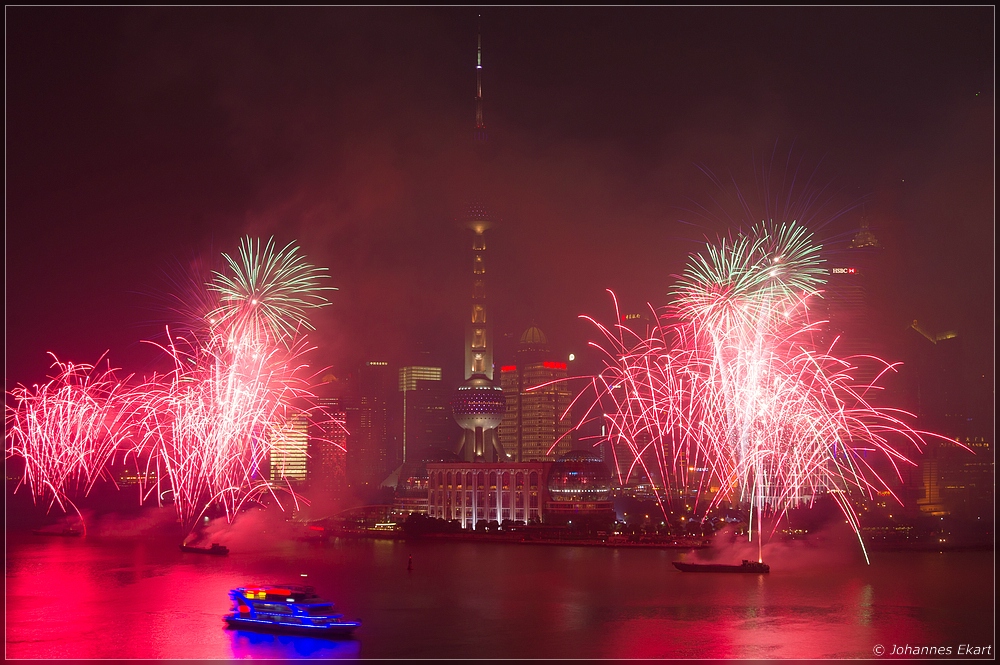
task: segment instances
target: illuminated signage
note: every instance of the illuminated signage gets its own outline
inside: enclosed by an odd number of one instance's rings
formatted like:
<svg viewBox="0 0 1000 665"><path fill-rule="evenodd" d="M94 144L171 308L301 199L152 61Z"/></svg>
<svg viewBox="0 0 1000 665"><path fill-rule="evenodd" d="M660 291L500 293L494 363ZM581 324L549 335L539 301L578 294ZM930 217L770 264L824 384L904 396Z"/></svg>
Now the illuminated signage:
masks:
<svg viewBox="0 0 1000 665"><path fill-rule="evenodd" d="M856 268L850 267L838 267L831 270L832 274L856 274Z"/></svg>

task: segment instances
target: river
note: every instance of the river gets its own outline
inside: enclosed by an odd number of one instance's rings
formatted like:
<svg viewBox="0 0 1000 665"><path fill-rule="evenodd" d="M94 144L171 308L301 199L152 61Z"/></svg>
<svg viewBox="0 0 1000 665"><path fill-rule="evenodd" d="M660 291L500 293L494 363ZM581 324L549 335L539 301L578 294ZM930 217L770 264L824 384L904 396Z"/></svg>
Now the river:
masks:
<svg viewBox="0 0 1000 665"><path fill-rule="evenodd" d="M206 658L869 658L879 644L890 654L894 647L974 648L993 647L994 569L992 552L875 552L868 566L859 553L827 554L816 548L770 554L771 575L690 574L677 571L670 562L693 554L673 550L433 541L339 540L323 544L297 541L261 532L223 557L183 554L169 537L51 537L8 533L6 556L6 645L8 658L153 659ZM355 639L335 641L310 637L280 636L224 629L222 618L230 606L226 591L240 585L294 582L311 584L349 616L364 621Z"/></svg>

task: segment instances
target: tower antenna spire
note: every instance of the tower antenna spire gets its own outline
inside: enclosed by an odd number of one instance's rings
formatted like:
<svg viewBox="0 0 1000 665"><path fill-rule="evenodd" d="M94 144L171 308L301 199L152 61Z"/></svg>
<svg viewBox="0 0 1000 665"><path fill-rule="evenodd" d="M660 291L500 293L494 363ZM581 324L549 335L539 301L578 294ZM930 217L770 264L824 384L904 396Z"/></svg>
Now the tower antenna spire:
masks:
<svg viewBox="0 0 1000 665"><path fill-rule="evenodd" d="M476 76L477 80L476 97L476 120L474 136L475 141L480 142L486 141L486 130L483 118L482 91L482 49L481 26L481 15L479 15L477 42L477 55Z"/></svg>

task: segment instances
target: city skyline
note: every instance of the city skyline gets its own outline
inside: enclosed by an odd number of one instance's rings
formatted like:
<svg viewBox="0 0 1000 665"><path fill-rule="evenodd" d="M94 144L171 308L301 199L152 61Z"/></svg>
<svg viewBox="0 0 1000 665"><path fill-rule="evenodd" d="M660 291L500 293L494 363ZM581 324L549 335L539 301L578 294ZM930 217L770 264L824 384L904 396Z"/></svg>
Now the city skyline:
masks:
<svg viewBox="0 0 1000 665"><path fill-rule="evenodd" d="M312 366L343 372L367 359L429 347L447 375L455 375L461 341L468 233L459 226L470 186L466 173L475 114L476 11L471 10L211 10L192 15L181 9L13 9L8 16L25 30L12 32L9 98L7 387L43 379L51 350L64 360L92 363L106 351L111 365L142 374L151 370L155 353L138 340L158 337L169 317L149 304L171 263L211 256L210 248L228 250L241 232L299 241L311 262L330 267L334 303L317 317ZM611 314L606 288L613 288L630 312L661 305L688 252L735 229L725 191L700 168L754 196L754 177L797 175L791 193L813 197L813 205L783 200L787 210L813 213L813 230L822 243L846 246L865 216L887 249L893 323L919 322L933 333L957 328L981 368L992 373L992 329L982 312L991 305L990 153L992 82L987 29L976 31L977 9L730 9L661 8L652 10L491 9L483 12L482 87L490 146L485 171L499 222L490 233L491 293L497 345L537 321L566 352L582 350L589 330L576 316ZM787 31L786 48L801 47L801 62L789 64L768 47L746 51L738 72L726 73L744 39L734 33L742 20L753 30ZM933 68L915 74L931 57L917 48L929 34L940 44ZM829 50L808 47L804 26L827 38ZM752 91L739 114L719 101ZM802 106L806 92L834 103L819 110ZM351 36L335 47L323 46L324 31ZM902 17L890 40L870 38ZM32 31L41 21L52 27L44 36ZM180 38L191 40L194 49L176 48ZM77 103L56 106L59 93ZM524 16L531 27L512 28Z"/></svg>
<svg viewBox="0 0 1000 665"><path fill-rule="evenodd" d="M744 659L987 656L995 650L995 219L995 7L48 7L7 7L5 302L7 657L18 658Z"/></svg>

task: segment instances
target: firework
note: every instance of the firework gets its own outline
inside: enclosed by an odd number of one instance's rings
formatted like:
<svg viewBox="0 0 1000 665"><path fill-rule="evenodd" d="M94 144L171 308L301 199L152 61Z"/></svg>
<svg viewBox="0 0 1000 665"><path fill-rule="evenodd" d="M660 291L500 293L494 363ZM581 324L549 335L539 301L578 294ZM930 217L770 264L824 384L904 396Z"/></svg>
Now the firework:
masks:
<svg viewBox="0 0 1000 665"><path fill-rule="evenodd" d="M307 413L313 399L301 357L307 351L302 330L312 328L305 310L327 304L320 292L331 288L318 285L323 271L306 263L292 243L276 253L272 239L261 248L261 241L245 238L240 244L240 261L224 255L233 274L215 272L205 291L218 297L220 305L209 314L208 329L185 338L169 338L163 349L173 360L174 372L148 383L147 397L136 418L148 465L156 468L155 493L162 497L166 481L181 523L191 524L211 505L221 506L230 518L244 502L284 489L297 503L299 498L289 485L272 485L266 467L271 439L294 414ZM147 472L146 496L155 489Z"/></svg>
<svg viewBox="0 0 1000 665"><path fill-rule="evenodd" d="M219 297L219 306L209 314L210 323L237 329L236 335L285 340L294 338L301 329L313 330L307 315L307 310L328 305L322 292L335 288L321 285L321 280L326 277L325 268L317 268L306 262L292 242L277 251L272 237L261 247L261 240L247 237L241 240L238 259L227 254L223 255L232 273L213 271L214 277L207 287Z"/></svg>
<svg viewBox="0 0 1000 665"><path fill-rule="evenodd" d="M605 410L612 441L631 453L629 472L637 465L662 477L668 498L694 495L695 503L707 499L709 508L724 500L750 507L751 538L766 515L780 515L792 507L811 504L819 495L832 495L860 539L859 523L851 500L856 494L870 495L888 486L871 464L879 456L899 472L922 447L925 434L907 424L911 415L871 405L864 396L872 386L855 385L852 365L818 344L821 322L809 322L809 309L823 283L818 248L802 226L761 224L746 235L694 255L674 291L673 303L660 311L654 331L648 338L630 338L623 327L610 330L601 325L607 368L594 382L602 399L612 407ZM692 466L708 469L693 487L688 471ZM714 477L720 489L714 494L703 484Z"/></svg>
<svg viewBox="0 0 1000 665"><path fill-rule="evenodd" d="M136 427L146 458L156 469L154 482L146 475L147 497L154 487L159 498L167 486L182 524L191 525L209 505L220 505L230 518L247 499L273 492L266 469L269 438L293 409L293 402L311 396L304 381L297 376L297 367L289 362L298 353L279 348L246 348L245 344L233 344L226 340L215 340L203 346L172 338L165 350L174 359L175 369L170 375L147 383L146 398L135 412Z"/></svg>
<svg viewBox="0 0 1000 665"><path fill-rule="evenodd" d="M108 467L117 457L136 467L140 480L140 502L170 496L180 522L190 528L208 508L219 505L230 519L244 502L286 490L297 503L300 499L288 484L272 483L266 466L271 439L291 417L309 413L312 396L302 356L308 350L302 330L311 329L306 310L326 304L319 281L323 271L306 263L292 243L276 252L272 240L263 245L248 238L240 243L240 261L225 256L233 274L216 272L214 280L199 289L184 288L192 302L187 311L203 311L213 304L204 326L190 326L183 337L173 336L167 327L167 342L158 345L172 361L173 370L133 385L110 372L97 373L92 366L55 362L60 371L48 384L10 391L15 404L7 408L8 453L25 459L24 483L36 498L51 497L51 505L76 508L69 496L88 493L100 476L109 477Z"/></svg>
<svg viewBox="0 0 1000 665"><path fill-rule="evenodd" d="M47 383L31 387L17 386L10 394L15 404L6 406L6 437L9 442L9 454L20 456L25 461L24 474L21 483L28 487L34 498L49 498L49 506L58 505L64 512L71 508L79 515L79 510L70 497L77 494L88 495L129 436L130 395L111 369L100 372L92 365L77 365L62 362L53 356L56 373Z"/></svg>

